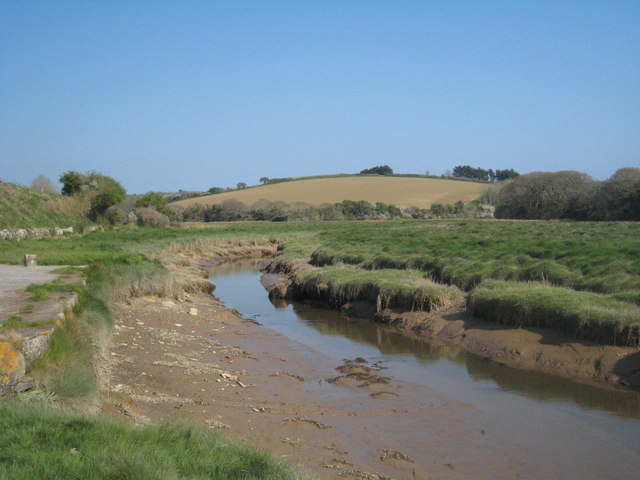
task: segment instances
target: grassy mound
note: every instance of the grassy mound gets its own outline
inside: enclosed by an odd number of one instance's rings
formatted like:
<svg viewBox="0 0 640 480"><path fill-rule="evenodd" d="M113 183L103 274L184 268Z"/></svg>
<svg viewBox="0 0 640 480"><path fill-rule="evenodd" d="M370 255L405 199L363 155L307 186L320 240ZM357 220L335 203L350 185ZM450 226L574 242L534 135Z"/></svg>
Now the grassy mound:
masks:
<svg viewBox="0 0 640 480"><path fill-rule="evenodd" d="M10 183L0 182L0 228L35 228L58 227L62 228L76 225L84 222L84 206L78 200L61 195L42 193Z"/></svg>
<svg viewBox="0 0 640 480"><path fill-rule="evenodd" d="M617 299L615 295L606 295L553 286L546 283L532 282L485 281L468 296L468 307L472 317L507 325L537 327L577 334L583 338L614 345L629 346L640 346L640 307Z"/></svg>
<svg viewBox="0 0 640 480"><path fill-rule="evenodd" d="M294 297L315 299L324 301L335 307L339 307L349 302L363 301L375 304L377 311L388 308L397 308L435 312L463 300L463 293L456 287L433 282L423 272L390 269L371 271L340 266L318 268L299 262L286 266L279 261L277 268L288 271L291 282L290 291Z"/></svg>

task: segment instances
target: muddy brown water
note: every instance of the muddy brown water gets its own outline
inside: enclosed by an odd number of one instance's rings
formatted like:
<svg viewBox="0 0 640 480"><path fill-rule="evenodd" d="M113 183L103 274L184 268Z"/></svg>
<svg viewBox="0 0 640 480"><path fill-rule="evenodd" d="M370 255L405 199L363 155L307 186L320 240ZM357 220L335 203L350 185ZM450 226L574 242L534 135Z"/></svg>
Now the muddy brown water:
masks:
<svg viewBox="0 0 640 480"><path fill-rule="evenodd" d="M280 301L272 304L260 282L260 273L254 260L219 265L210 274L217 287L214 294L228 306L289 338L291 350L338 364L345 360L360 357L382 369L379 373L392 378L391 392L397 392L406 402L412 395L417 403L431 400L433 404L454 406L460 413L459 418L439 419L432 421L442 442L437 446L468 471L468 478L482 478L474 475L474 463L490 461L490 457L509 458L511 472L496 472L495 478L602 479L638 478L640 470L640 392L575 382L555 376L510 368L451 347L433 345L421 338L412 338L372 321L352 318L335 311L316 308L300 303ZM427 432L429 412L418 408L414 415L400 425L384 418L371 419L371 429L379 431L415 455L429 455L434 432ZM357 405L363 401L358 389L307 381L305 390L316 395ZM483 451L482 442L469 440L485 434L499 440ZM447 435L447 425L458 434Z"/></svg>

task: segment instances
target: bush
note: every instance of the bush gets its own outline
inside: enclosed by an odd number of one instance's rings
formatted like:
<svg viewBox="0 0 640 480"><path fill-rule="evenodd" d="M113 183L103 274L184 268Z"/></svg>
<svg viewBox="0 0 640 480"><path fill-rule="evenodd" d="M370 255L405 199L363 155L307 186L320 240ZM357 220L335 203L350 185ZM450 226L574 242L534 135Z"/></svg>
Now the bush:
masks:
<svg viewBox="0 0 640 480"><path fill-rule="evenodd" d="M153 208L140 208L135 211L138 218L138 225L146 227L168 227L170 223L169 218Z"/></svg>

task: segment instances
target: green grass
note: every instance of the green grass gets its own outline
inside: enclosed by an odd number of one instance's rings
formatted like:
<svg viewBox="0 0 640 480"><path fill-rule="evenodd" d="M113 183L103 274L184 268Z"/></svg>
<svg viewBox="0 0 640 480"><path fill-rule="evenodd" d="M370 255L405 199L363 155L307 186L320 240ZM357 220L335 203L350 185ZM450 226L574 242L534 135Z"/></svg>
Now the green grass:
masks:
<svg viewBox="0 0 640 480"><path fill-rule="evenodd" d="M54 323L51 321L42 321L28 322L23 319L19 314L12 315L6 320L0 324L0 333L11 330L26 328L30 328L51 325Z"/></svg>
<svg viewBox="0 0 640 480"><path fill-rule="evenodd" d="M365 301L375 304L378 311L388 308L400 308L412 310L438 311L462 300L464 295L457 287L444 285L433 282L423 272L393 270L389 269L372 271L351 268L331 267L314 268L307 265L300 265L292 269L293 289L296 296L304 298L312 298L325 301L336 307L355 301Z"/></svg>
<svg viewBox="0 0 640 480"><path fill-rule="evenodd" d="M394 222L367 224L353 223L319 233L314 239L316 246L310 257L314 266L330 265L341 262L372 270L386 268L419 270L427 273L437 281L456 285L469 291L486 279L526 281L544 281L560 286L603 293L615 293L640 289L640 223L521 222L445 221L417 222L399 221Z"/></svg>
<svg viewBox="0 0 640 480"><path fill-rule="evenodd" d="M284 480L302 478L300 474L269 455L249 446L231 441L215 433L195 426L174 422L141 428L105 420L68 415L42 407L13 401L0 403L0 477L4 480L22 480L26 479L53 480L65 479L72 480L216 480Z"/></svg>
<svg viewBox="0 0 640 480"><path fill-rule="evenodd" d="M614 296L574 290L537 282L514 282L489 280L484 282L468 296L468 309L474 317L502 324L523 327L537 327L577 334L583 338L614 345L633 346L640 346L640 307L620 300Z"/></svg>
<svg viewBox="0 0 640 480"><path fill-rule="evenodd" d="M58 279L46 284L31 284L24 290L34 294L27 299L30 301L42 301L50 299L48 294L54 292L77 292L81 291L82 287L79 283L60 283L60 279Z"/></svg>
<svg viewBox="0 0 640 480"><path fill-rule="evenodd" d="M38 192L13 184L0 182L0 228L34 228L43 227L47 228L72 226L84 221L81 215L82 207L76 200L60 195L56 195Z"/></svg>
<svg viewBox="0 0 640 480"><path fill-rule="evenodd" d="M619 307L636 306L640 301L640 223L476 221L391 221L386 222L306 222L281 224L252 222L225 224L223 228L201 229L123 229L71 238L4 242L0 255L0 262L20 263L26 251L37 254L41 264L100 265L106 280L99 287L110 290L106 302L142 294L174 295L181 287L172 280L162 265L150 260L158 252L171 246L172 252L206 250L211 242L225 244L275 241L281 245L280 267L285 270L291 265L309 264L324 268L323 281L329 280L337 299L352 298L343 292L356 292L375 300L381 287L398 292L397 304L410 308L420 304L407 294L411 287L398 288L396 284L402 277L409 285L415 275L426 276L437 284L452 285L470 293L489 279L513 282L541 282L574 291L598 293L593 301L608 309L608 300L616 300ZM344 280L359 270L369 271L368 276L354 279L352 286ZM298 284L304 286L304 279L300 276ZM363 294L368 287L375 293ZM431 303L424 303L422 308L430 308ZM485 320L492 321L489 315L484 315ZM340 273L345 265L350 268Z"/></svg>

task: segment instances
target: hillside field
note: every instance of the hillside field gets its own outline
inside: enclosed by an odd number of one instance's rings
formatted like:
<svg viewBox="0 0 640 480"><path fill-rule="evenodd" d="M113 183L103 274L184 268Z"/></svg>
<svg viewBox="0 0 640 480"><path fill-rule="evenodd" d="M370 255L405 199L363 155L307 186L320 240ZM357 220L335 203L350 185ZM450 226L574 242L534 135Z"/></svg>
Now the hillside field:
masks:
<svg viewBox="0 0 640 480"><path fill-rule="evenodd" d="M188 199L172 203L185 207L195 204L209 205L221 203L229 199L235 199L250 206L259 200L280 201L287 203L301 202L314 205L339 203L344 200L365 200L372 203L383 202L401 207L412 206L428 208L434 203L452 204L458 201L468 202L480 196L489 186L485 183L480 183L428 178L373 176L351 176L329 178L303 179Z"/></svg>

